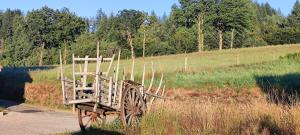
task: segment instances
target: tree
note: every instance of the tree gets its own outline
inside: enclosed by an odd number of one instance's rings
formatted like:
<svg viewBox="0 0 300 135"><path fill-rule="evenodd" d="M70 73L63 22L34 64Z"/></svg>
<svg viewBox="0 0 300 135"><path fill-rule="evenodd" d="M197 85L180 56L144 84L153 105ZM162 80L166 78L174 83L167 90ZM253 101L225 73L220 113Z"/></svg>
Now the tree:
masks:
<svg viewBox="0 0 300 135"><path fill-rule="evenodd" d="M294 5L291 13L288 17L288 22L290 27L293 27L300 28L300 2L297 0Z"/></svg>
<svg viewBox="0 0 300 135"><path fill-rule="evenodd" d="M122 34L127 40L131 50L131 56L133 60L135 56L134 51L133 41L134 37L141 25L145 20L145 16L142 12L134 10L125 10L127 9L120 11L117 16L118 16L119 25L121 30L122 30Z"/></svg>
<svg viewBox="0 0 300 135"><path fill-rule="evenodd" d="M195 35L192 31L192 29L189 29L182 27L178 29L177 29L176 33L171 37L170 41L170 45L173 45L175 49L176 49L178 53L189 52L191 52L195 50Z"/></svg>
<svg viewBox="0 0 300 135"><path fill-rule="evenodd" d="M250 0L217 0L213 5L212 12L210 16L209 15L209 20L216 29L217 29L219 37L219 50L222 50L223 46L224 34L226 31L230 31L234 29L236 30L234 31L242 32L246 30L250 27L251 23L251 18L253 15L251 4L252 4Z"/></svg>
<svg viewBox="0 0 300 135"><path fill-rule="evenodd" d="M196 23L197 29L198 50L199 52L203 51L204 47L204 31L205 15L206 17L208 11L211 6L212 0L192 0L194 1L188 0L179 0L180 6L181 7L173 6L172 11L172 16L175 21L176 26L179 27L185 27L190 28L194 26Z"/></svg>
<svg viewBox="0 0 300 135"><path fill-rule="evenodd" d="M29 57L33 51L34 48L33 47L31 43L30 43L26 34L25 25L25 23L22 16L18 16L16 17L15 17L12 25L14 28L14 29L12 33L12 43L8 45L7 46L4 53L5 57L9 58L8 61L10 65L29 65L32 63L29 59Z"/></svg>

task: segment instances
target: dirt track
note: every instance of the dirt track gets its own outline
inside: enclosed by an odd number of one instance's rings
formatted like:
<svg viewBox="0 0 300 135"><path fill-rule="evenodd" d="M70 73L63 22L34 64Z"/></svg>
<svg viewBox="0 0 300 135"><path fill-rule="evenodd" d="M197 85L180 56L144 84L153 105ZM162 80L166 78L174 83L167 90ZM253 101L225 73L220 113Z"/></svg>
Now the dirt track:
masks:
<svg viewBox="0 0 300 135"><path fill-rule="evenodd" d="M76 115L68 112L63 112L44 109L39 108L24 104L18 104L4 100L0 100L0 106L7 107L7 114L4 115L0 112L0 135L27 135L48 134L52 134L66 132L71 132L80 130L77 120Z"/></svg>

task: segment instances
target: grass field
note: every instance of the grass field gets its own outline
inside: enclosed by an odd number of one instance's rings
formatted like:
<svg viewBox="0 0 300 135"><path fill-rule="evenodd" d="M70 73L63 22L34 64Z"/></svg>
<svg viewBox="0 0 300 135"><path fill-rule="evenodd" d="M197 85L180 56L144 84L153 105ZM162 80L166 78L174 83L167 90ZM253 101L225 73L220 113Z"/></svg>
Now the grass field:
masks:
<svg viewBox="0 0 300 135"><path fill-rule="evenodd" d="M218 70L220 73L222 69L230 68L233 66L242 65L246 65L273 61L279 59L280 56L283 56L289 53L294 53L300 51L300 45L285 45L283 46L273 46L252 48L236 49L232 50L214 51L200 53L196 53L173 55L152 57L142 58L137 58L135 61L135 78L140 79L143 69L143 65L146 64L146 71L150 74L151 70L151 63L154 62L154 69L157 73L157 75L161 75L158 73L163 73L167 75L167 76L172 75L179 73L179 76L183 72L183 74L187 74L202 73ZM57 68L49 70L37 71L30 72L33 82L40 82L51 81L56 80L59 72ZM130 73L131 67L131 60L121 60L120 65L121 70L124 68L128 78ZM65 66L67 76L71 77L72 66L70 65ZM187 70L188 71L184 72L185 57L187 57ZM93 72L95 70L95 66L91 65L90 68ZM104 64L103 67L105 70L108 64ZM173 87L172 84L168 84L169 87ZM116 63L115 60L113 67ZM180 87L179 85L175 87ZM174 78L174 76L171 77Z"/></svg>
<svg viewBox="0 0 300 135"><path fill-rule="evenodd" d="M219 89L229 88L238 90L261 85L258 80L266 77L275 76L281 76L285 79L284 75L291 74L297 77L297 74L300 73L300 63L287 60L279 60L279 57L284 56L290 53L300 52L300 45L286 45L282 46L273 46L252 48L248 48L208 52L184 54L143 58L137 58L135 64L135 76L136 80L140 80L144 62L147 66L147 78L146 87L150 80L151 62L154 62L156 74L156 85L162 72L165 74L165 84L167 89L183 89L206 90L211 91L221 88ZM48 99L39 101L46 105L50 99L56 103L60 103L57 97L60 96L60 83L58 79L59 72L59 68L52 66L51 67L37 68L25 68L27 72L18 72L14 70L0 73L0 81L3 81L0 84L2 91L5 90L5 93L18 98L26 96L27 101L43 98ZM121 60L121 68L124 67L128 78L131 65L131 60ZM72 65L66 65L65 68L67 76L71 78ZM187 57L188 67L187 71L184 71L184 58ZM94 71L93 63L89 69ZM23 89L23 93L18 93L19 89ZM4 94L0 94L1 98L11 96L4 96ZM105 63L103 68L108 65Z"/></svg>
<svg viewBox="0 0 300 135"><path fill-rule="evenodd" d="M151 71L151 62L155 63L156 79L156 84L161 73L164 73L165 77L164 81L167 88L167 94L171 100L157 104L153 107L152 111L143 118L139 126L135 129L124 129L118 121L107 125L102 125L86 133L77 132L63 134L97 134L101 133L112 134L117 134L121 133L130 134L261 134L265 135L276 134L300 134L300 108L298 102L298 91L300 87L300 57L295 58L287 58L286 55L293 53L300 52L300 45L286 45L284 46L275 46L229 50L175 55L143 58L136 59L135 76L136 80L140 80L144 62L146 63L148 71ZM47 67L42 70L35 70L29 71L26 67L26 72L18 71L9 71L0 73L0 98L7 97L14 97L25 98L25 102L53 107L58 107L62 108L60 84L58 80L58 69L55 65L51 67ZM121 60L121 67L124 67L128 78L131 65L131 60ZM71 65L65 66L67 76L71 77ZM188 69L184 72L184 60L186 56L188 60ZM150 72L148 72L146 77L150 79ZM89 70L95 70L91 66ZM17 93L21 89L23 93Z"/></svg>

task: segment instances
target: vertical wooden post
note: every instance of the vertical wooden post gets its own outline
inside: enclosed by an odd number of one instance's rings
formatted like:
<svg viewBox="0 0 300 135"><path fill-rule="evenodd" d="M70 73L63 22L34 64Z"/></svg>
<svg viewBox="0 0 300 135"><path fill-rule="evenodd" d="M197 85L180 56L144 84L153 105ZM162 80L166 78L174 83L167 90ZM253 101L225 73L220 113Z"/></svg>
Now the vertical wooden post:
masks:
<svg viewBox="0 0 300 135"><path fill-rule="evenodd" d="M73 74L73 100L76 100L76 85L75 70L75 58L74 60L75 57L73 53L72 56L73 63L72 64L73 68L72 72L73 72L72 76ZM75 104L73 104L73 113L75 113Z"/></svg>
<svg viewBox="0 0 300 135"><path fill-rule="evenodd" d="M114 94L114 100L113 100L115 104L116 102L117 94L118 86L119 88L118 83L119 70L120 58L121 50L119 50L118 55L117 65L116 69L115 78L115 82L114 87L115 85L114 91L115 89ZM121 96L121 93L118 94Z"/></svg>
<svg viewBox="0 0 300 135"><path fill-rule="evenodd" d="M144 90L145 86L144 82L145 80L145 74L146 66L144 62L143 72L142 77L142 87L141 91L142 95L144 94Z"/></svg>
<svg viewBox="0 0 300 135"><path fill-rule="evenodd" d="M97 102L98 102L99 92L99 79L100 69L99 65L100 67L99 63L100 65L99 52L99 40L97 43L97 54L96 58L97 56L96 67L96 75L95 78L96 76L95 80L96 81L95 84L96 91L95 89L96 95L95 93L96 97Z"/></svg>
<svg viewBox="0 0 300 135"><path fill-rule="evenodd" d="M83 80L82 84L83 82L83 88L86 88L87 84L87 79L88 65L88 59L87 61L88 57L89 56L85 56L84 70Z"/></svg>
<svg viewBox="0 0 300 135"><path fill-rule="evenodd" d="M152 68L151 66L152 74L151 80L149 86L147 90L147 92L151 92L150 91L152 87L155 75L154 66L153 61L152 64Z"/></svg>
<svg viewBox="0 0 300 135"><path fill-rule="evenodd" d="M65 89L65 85L63 71L63 65L61 53L61 49L60 52L60 76L62 88L63 99L63 103L64 105L66 101L64 100L66 100Z"/></svg>
<svg viewBox="0 0 300 135"><path fill-rule="evenodd" d="M120 90L119 98L119 102L118 106L120 109L121 105L121 100L123 92L122 89L123 91L122 87L123 89L123 80L121 80L120 83L119 92Z"/></svg>
<svg viewBox="0 0 300 135"><path fill-rule="evenodd" d="M113 61L115 57L115 55L114 53L111 59L111 61L108 68L106 74L107 72L106 76L108 76L112 65Z"/></svg>
<svg viewBox="0 0 300 135"><path fill-rule="evenodd" d="M108 93L109 91L108 98L108 106L111 106L112 104L112 86L113 88L112 84L113 86L112 81L112 77L109 77L109 89Z"/></svg>

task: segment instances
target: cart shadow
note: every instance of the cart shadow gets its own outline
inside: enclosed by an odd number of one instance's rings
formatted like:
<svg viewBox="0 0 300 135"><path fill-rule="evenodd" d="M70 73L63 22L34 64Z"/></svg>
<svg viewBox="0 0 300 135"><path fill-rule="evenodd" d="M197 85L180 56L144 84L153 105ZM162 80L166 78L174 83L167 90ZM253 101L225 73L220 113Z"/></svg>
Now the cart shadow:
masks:
<svg viewBox="0 0 300 135"><path fill-rule="evenodd" d="M86 131L82 131L74 132L70 133L73 135L124 135L124 134L119 132L113 131L105 130L98 128L92 128Z"/></svg>
<svg viewBox="0 0 300 135"><path fill-rule="evenodd" d="M267 100L274 103L279 104L284 104L289 105L297 103L300 99L300 74L298 73L293 73L289 74L281 75L260 76L256 76L256 82L257 84L267 96Z"/></svg>

